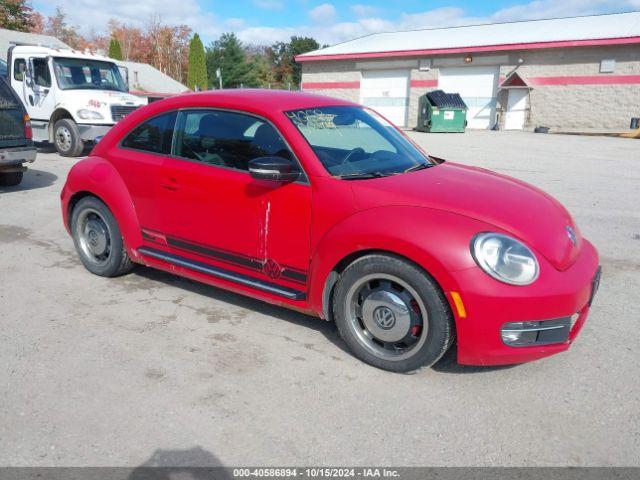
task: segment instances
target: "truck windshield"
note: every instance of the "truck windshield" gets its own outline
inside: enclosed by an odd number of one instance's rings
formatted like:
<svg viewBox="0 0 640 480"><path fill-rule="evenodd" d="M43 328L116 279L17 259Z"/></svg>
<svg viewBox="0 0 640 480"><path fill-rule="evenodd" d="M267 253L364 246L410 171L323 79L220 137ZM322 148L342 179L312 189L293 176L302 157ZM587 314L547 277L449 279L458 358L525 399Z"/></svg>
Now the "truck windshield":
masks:
<svg viewBox="0 0 640 480"><path fill-rule="evenodd" d="M287 116L305 138L318 158L330 174L345 179L364 179L397 174L429 167L435 165L431 159L398 131L395 127L371 110L354 106L333 106L312 108L286 112Z"/></svg>
<svg viewBox="0 0 640 480"><path fill-rule="evenodd" d="M127 89L117 66L111 62L87 59L69 58L54 58L54 68L55 74L59 87L64 90L75 89L92 89L118 91L125 92Z"/></svg>

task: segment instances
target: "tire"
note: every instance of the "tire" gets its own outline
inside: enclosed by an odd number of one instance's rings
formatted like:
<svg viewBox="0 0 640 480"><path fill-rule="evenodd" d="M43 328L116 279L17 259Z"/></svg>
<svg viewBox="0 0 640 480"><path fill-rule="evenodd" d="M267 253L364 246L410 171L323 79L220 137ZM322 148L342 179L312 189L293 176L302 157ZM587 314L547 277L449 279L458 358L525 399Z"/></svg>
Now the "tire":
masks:
<svg viewBox="0 0 640 480"><path fill-rule="evenodd" d="M23 178L23 172L22 171L18 172L0 173L0 186L15 186L20 184Z"/></svg>
<svg viewBox="0 0 640 480"><path fill-rule="evenodd" d="M95 197L84 197L74 207L71 216L71 229L75 247L85 268L94 274L105 277L115 277L123 275L131 271L134 265L128 257L118 225L113 215L105 204Z"/></svg>
<svg viewBox="0 0 640 480"><path fill-rule="evenodd" d="M84 147L84 143L81 138L80 133L76 124L72 119L66 119L66 118L57 121L54 126L54 143L56 150L61 156L68 157L77 157L82 154Z"/></svg>
<svg viewBox="0 0 640 480"><path fill-rule="evenodd" d="M336 285L333 300L334 317L340 334L354 356L371 365L384 370L404 373L430 366L439 360L452 344L455 338L454 320L446 298L433 278L413 264L397 257L375 254L357 259L343 271Z"/></svg>

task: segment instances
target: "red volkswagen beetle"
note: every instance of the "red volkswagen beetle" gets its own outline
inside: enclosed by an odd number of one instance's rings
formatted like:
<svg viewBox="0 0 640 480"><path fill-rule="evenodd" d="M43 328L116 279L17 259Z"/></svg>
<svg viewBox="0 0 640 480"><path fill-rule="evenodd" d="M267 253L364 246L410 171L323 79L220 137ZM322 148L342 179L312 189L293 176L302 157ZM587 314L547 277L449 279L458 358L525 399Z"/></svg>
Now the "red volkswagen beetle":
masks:
<svg viewBox="0 0 640 480"><path fill-rule="evenodd" d="M433 364L456 342L459 364L487 365L526 362L566 350L582 328L599 282L598 252L582 236L568 212L552 197L525 183L478 168L467 167L428 156L398 130L373 111L353 103L309 94L258 90L235 90L182 95L140 108L111 129L87 157L72 168L61 195L64 221L84 266L94 274L111 277L128 273L136 262L334 321L353 355L377 367L402 373Z"/></svg>

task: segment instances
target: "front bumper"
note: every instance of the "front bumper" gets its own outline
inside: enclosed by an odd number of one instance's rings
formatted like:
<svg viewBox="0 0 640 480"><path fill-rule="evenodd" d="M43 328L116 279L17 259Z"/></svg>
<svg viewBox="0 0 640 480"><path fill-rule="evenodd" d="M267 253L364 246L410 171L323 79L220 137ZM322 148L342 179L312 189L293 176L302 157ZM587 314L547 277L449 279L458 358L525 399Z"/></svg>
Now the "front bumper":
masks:
<svg viewBox="0 0 640 480"><path fill-rule="evenodd" d="M458 363L472 365L498 365L522 363L542 358L567 350L582 328L589 313L591 300L599 279L598 255L594 247L584 239L581 252L573 265L564 271L559 271L548 264L541 262L540 276L534 284L524 287L507 285L491 278L478 267L453 273L466 309L466 318L461 318L456 314L456 323L458 342ZM539 344L528 346L508 346L502 340L502 329L506 323L544 321L572 316L573 320L566 340L559 343ZM452 308L455 313L455 303L451 301Z"/></svg>
<svg viewBox="0 0 640 480"><path fill-rule="evenodd" d="M98 137L103 136L114 126L112 125L82 124L78 124L80 135L83 141L94 141Z"/></svg>
<svg viewBox="0 0 640 480"><path fill-rule="evenodd" d="M18 147L4 150L0 150L0 166L5 172L8 168L19 167L24 163L30 163L36 160L37 150L35 147Z"/></svg>

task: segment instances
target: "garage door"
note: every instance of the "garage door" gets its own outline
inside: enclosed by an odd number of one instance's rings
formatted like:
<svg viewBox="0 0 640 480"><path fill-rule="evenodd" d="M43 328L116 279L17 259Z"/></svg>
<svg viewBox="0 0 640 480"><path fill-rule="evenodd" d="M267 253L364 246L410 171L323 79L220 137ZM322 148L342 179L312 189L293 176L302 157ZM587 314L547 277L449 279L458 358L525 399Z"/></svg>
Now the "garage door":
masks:
<svg viewBox="0 0 640 480"><path fill-rule="evenodd" d="M467 116L468 128L477 129L489 129L495 122L497 92L499 73L499 67L460 67L458 68L446 68L440 69L438 87L448 93L460 93L468 108Z"/></svg>
<svg viewBox="0 0 640 480"><path fill-rule="evenodd" d="M402 70L375 70L371 71L363 71L360 86L360 102L365 105L379 112L396 125L402 127L406 126L407 122L408 88L409 90L409 72Z"/></svg>

